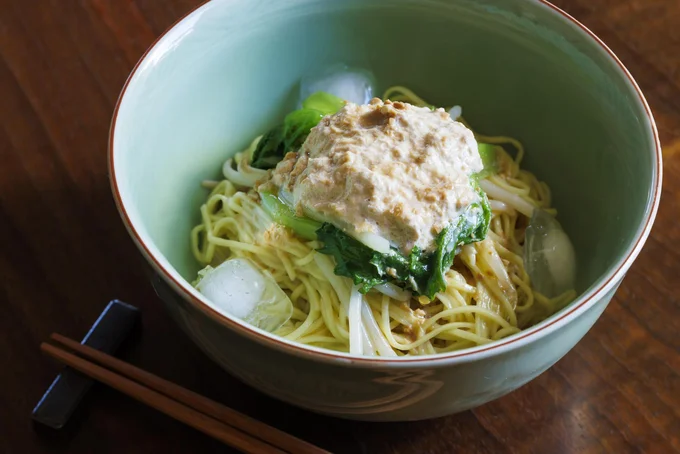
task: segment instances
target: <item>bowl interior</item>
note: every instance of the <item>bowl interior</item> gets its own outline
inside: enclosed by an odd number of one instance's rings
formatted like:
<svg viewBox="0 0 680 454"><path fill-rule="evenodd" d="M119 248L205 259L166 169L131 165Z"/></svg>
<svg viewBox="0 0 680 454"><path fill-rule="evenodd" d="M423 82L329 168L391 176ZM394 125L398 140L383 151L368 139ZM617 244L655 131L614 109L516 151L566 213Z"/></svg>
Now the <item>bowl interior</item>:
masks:
<svg viewBox="0 0 680 454"><path fill-rule="evenodd" d="M278 121L295 105L300 76L338 62L370 69L377 77L380 92L389 85L406 85L431 102L442 106L461 105L466 118L479 133L514 136L526 144L525 166L550 185L560 220L574 242L578 260L578 291L584 292L624 260L641 228L653 193L655 165L651 124L638 95L617 63L588 35L544 3L520 0L400 0L290 1L214 0L196 11L165 35L143 60L124 93L113 133L113 169L119 194L130 221L152 254L177 277L192 281L198 268L190 252L189 232L199 220L199 207L208 192L199 185L203 179L219 178L222 162Z"/></svg>

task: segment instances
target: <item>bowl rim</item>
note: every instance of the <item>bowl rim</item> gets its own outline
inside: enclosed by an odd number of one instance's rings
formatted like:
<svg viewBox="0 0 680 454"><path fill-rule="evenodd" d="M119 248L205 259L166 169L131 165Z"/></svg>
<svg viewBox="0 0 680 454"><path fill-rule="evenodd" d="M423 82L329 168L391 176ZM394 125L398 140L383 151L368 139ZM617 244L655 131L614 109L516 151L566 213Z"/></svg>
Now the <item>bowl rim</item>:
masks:
<svg viewBox="0 0 680 454"><path fill-rule="evenodd" d="M663 178L662 153L658 130L650 107L636 81L614 52L594 33L568 13L546 0L538 0L537 4L548 8L552 13L565 19L592 40L616 65L636 95L647 116L653 139L655 157L652 180L652 196L647 202L644 221L639 224L645 226L638 231L635 239L629 243L627 254L617 267L600 278L600 284L582 295L572 306L536 325L506 338L484 345L452 352L411 357L370 357L354 355L296 343L266 332L228 317L211 308L188 290L189 283L182 279L178 282L155 256L136 229L125 208L118 186L114 164L115 146L114 139L119 111L127 90L139 68L162 39L183 21L211 4L214 0L205 0L184 14L153 41L132 69L118 97L110 125L107 156L110 183L115 203L125 226L134 242L148 261L165 282L193 306L218 323L265 346L274 348L285 353L318 361L363 367L412 367L417 365L440 366L479 360L491 356L495 356L542 338L575 319L595 305L603 295L616 287L639 254L649 235L659 207Z"/></svg>

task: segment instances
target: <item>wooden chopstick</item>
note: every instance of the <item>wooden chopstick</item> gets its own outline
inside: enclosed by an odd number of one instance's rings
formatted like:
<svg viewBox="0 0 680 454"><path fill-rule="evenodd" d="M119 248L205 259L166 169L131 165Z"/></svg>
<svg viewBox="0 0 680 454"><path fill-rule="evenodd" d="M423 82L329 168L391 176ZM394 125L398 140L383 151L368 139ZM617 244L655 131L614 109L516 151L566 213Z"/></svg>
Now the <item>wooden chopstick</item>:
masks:
<svg viewBox="0 0 680 454"><path fill-rule="evenodd" d="M159 393L97 365L50 344L43 343L40 348L46 353L67 365L134 398L227 444L247 453L263 453L280 454L285 452L210 417L173 400Z"/></svg>
<svg viewBox="0 0 680 454"><path fill-rule="evenodd" d="M239 412L207 398L102 352L82 344L59 334L53 333L51 339L79 353L82 357L87 358L161 393L196 410L281 448L287 451L303 454L323 454L328 452L315 446Z"/></svg>
<svg viewBox="0 0 680 454"><path fill-rule="evenodd" d="M106 354L58 334L52 334L52 339L84 357L76 356L50 344L42 343L41 350L70 366L88 375L209 435L246 452L279 453L285 452L311 454L329 454L324 450L236 411ZM91 363L88 359L101 365Z"/></svg>

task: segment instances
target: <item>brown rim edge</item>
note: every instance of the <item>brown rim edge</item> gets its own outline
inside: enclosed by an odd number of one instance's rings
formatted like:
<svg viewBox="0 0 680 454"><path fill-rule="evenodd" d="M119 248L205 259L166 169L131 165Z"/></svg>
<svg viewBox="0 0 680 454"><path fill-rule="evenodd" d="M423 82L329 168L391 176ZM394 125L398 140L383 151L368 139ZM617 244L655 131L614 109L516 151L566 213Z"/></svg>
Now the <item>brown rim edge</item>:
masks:
<svg viewBox="0 0 680 454"><path fill-rule="evenodd" d="M578 27L594 40L612 59L618 66L636 92L649 120L653 135L656 154L657 180L653 192L653 197L644 226L630 251L617 269L610 273L609 277L585 299L548 323L534 330L529 330L504 340L496 341L485 347L424 357L392 359L378 357L374 358L350 356L335 353L329 350L326 352L308 348L301 344L289 343L273 336L263 334L244 324L239 324L209 307L186 290L181 282L176 281L154 256L142 240L132 223L124 207L117 184L114 162L114 136L117 118L122 101L129 85L143 61L156 46L178 23L208 4L212 0L206 0L179 18L150 45L136 64L127 79L121 91L115 106L109 132L108 154L109 178L115 203L128 231L141 251L160 273L166 282L181 290L183 297L208 316L236 331L246 335L259 343L275 347L288 353L310 357L317 360L334 360L346 363L370 364L378 366L391 365L401 365L426 362L437 362L479 354L504 347L529 337L534 336L570 316L579 310L590 306L603 291L638 255L649 234L658 209L662 185L662 152L657 127L650 108L639 86L625 66L608 46L588 28L566 12L546 0L537 0L542 4L548 7Z"/></svg>

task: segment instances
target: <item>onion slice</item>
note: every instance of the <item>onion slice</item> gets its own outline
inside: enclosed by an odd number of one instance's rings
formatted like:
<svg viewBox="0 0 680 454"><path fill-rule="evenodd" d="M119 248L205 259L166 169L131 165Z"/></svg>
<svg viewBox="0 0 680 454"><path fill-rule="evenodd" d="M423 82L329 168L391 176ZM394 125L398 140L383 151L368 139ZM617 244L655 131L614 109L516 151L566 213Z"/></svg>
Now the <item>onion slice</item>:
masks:
<svg viewBox="0 0 680 454"><path fill-rule="evenodd" d="M504 203L510 206L531 219L535 207L518 195L510 192L493 183L487 179L479 181L480 187L485 191L487 195Z"/></svg>
<svg viewBox="0 0 680 454"><path fill-rule="evenodd" d="M349 327L349 332L350 354L358 355L362 355L364 350L363 345L363 328L361 320L361 316L362 296L357 285L353 285L350 293L348 317Z"/></svg>

